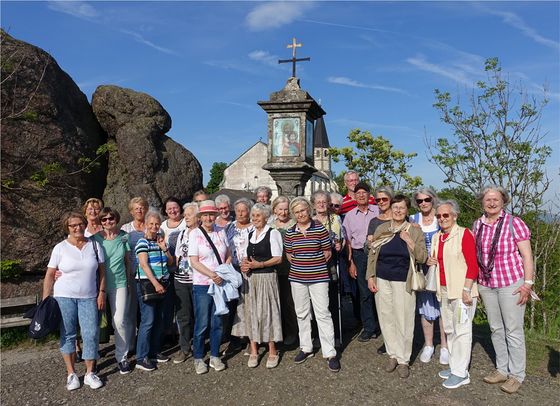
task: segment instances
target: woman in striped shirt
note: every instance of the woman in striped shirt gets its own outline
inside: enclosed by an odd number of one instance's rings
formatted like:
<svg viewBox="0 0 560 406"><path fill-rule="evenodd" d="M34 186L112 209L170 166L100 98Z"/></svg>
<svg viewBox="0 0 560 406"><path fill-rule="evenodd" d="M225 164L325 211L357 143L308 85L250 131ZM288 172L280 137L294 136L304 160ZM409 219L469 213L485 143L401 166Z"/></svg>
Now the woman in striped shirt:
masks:
<svg viewBox="0 0 560 406"><path fill-rule="evenodd" d="M533 284L533 262L530 241L530 231L523 220L506 213L503 209L510 199L503 187L488 186L480 193L479 198L482 204L484 215L474 223L473 232L475 238L478 264L480 271L478 280L480 295L484 303L491 331L492 342L496 353L496 370L484 378L485 382L492 384L503 383L500 389L507 393L516 393L525 377L526 358L524 328L524 315L526 303L531 295Z"/></svg>
<svg viewBox="0 0 560 406"><path fill-rule="evenodd" d="M328 359L328 368L334 372L340 371L340 364L335 349L334 328L331 314L328 308L329 300L329 274L327 268L327 263L331 256L331 243L328 232L324 226L311 218L312 208L310 202L302 197L297 197L291 201L289 208L292 215L296 219L296 224L287 230L284 241L286 254L291 265L289 275L299 329L300 351L294 359L295 363L301 363L314 355L311 334L311 314L310 299L312 304L318 327L323 357Z"/></svg>

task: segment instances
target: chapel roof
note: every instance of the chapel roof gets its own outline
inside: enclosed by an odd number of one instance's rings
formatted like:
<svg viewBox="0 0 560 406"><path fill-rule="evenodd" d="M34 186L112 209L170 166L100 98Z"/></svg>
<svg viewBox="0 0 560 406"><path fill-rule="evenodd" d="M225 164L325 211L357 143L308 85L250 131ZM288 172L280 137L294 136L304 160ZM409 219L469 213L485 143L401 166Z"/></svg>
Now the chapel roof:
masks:
<svg viewBox="0 0 560 406"><path fill-rule="evenodd" d="M315 121L314 136L314 148L330 148L330 145L325 125L324 121L322 116Z"/></svg>

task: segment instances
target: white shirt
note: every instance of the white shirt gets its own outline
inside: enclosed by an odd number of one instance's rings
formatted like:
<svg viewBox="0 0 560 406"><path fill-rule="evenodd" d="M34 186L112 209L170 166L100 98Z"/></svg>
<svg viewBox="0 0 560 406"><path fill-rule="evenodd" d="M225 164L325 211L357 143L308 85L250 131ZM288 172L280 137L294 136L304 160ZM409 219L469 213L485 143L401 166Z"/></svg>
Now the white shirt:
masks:
<svg viewBox="0 0 560 406"><path fill-rule="evenodd" d="M169 238L172 232L179 232L185 229L186 228L186 224L183 217L177 226L173 228L169 227L168 222L170 220L167 220L163 221L160 227L161 231L162 229L164 233L164 238L166 245L169 241Z"/></svg>
<svg viewBox="0 0 560 406"><path fill-rule="evenodd" d="M81 250L64 239L54 247L47 267L57 269L63 273L54 283L54 296L81 299L93 298L97 297L97 275L98 263L93 246L94 242L89 240ZM104 256L103 251L100 245L96 243L97 245L97 256L100 264L104 263Z"/></svg>
<svg viewBox="0 0 560 406"><path fill-rule="evenodd" d="M281 233L277 229L272 229L270 236L271 255L274 257L281 257L283 254L283 242ZM256 244L263 240L271 226L266 225L261 232L257 239L256 234L256 230L253 230L251 236L250 241L252 244Z"/></svg>

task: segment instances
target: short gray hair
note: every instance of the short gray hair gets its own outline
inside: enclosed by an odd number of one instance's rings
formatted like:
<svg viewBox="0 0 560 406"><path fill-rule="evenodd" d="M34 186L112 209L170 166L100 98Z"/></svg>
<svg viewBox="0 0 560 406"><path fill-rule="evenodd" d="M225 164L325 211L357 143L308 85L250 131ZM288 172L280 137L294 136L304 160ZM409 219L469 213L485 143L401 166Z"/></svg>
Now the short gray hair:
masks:
<svg viewBox="0 0 560 406"><path fill-rule="evenodd" d="M325 191L321 190L318 190L313 193L310 200L312 205L316 204L315 203L316 198L319 196L323 196L326 198L327 202L327 204L330 204L331 202L331 197L329 193Z"/></svg>
<svg viewBox="0 0 560 406"><path fill-rule="evenodd" d="M163 222L163 217L160 212L155 209L151 207L148 211L145 216L145 222L147 223L149 218L156 218L159 220L160 224Z"/></svg>
<svg viewBox="0 0 560 406"><path fill-rule="evenodd" d="M246 198L238 198L234 203L234 209L240 204L242 204L250 211L253 205L253 202L250 200Z"/></svg>
<svg viewBox="0 0 560 406"><path fill-rule="evenodd" d="M500 193L501 194L504 206L508 204L510 200L509 195L505 188L500 186L492 185L486 185L482 190L477 196L477 200L478 200L482 203L483 200L486 194L491 191L496 191Z"/></svg>
<svg viewBox="0 0 560 406"><path fill-rule="evenodd" d="M330 192L331 202L335 200L341 203L342 203L343 199L342 195L336 192Z"/></svg>
<svg viewBox="0 0 560 406"><path fill-rule="evenodd" d="M384 185L376 188L374 192L374 198L377 194L378 193L382 193L386 195L391 199L394 197L394 192L391 186L389 185Z"/></svg>
<svg viewBox="0 0 560 406"><path fill-rule="evenodd" d="M199 206L198 203L194 202L188 202L190 203L186 203L182 206L183 212L183 213L188 209L193 209L195 215L197 215L199 210Z"/></svg>
<svg viewBox="0 0 560 406"><path fill-rule="evenodd" d="M266 186L260 186L255 189L255 196L262 192L268 193L267 194L269 200L272 196L272 189Z"/></svg>
<svg viewBox="0 0 560 406"><path fill-rule="evenodd" d="M229 207L231 205L231 201L229 197L227 195L223 194L220 195L216 196L216 197L214 200L216 205L218 205L222 203L227 203Z"/></svg>
<svg viewBox="0 0 560 406"><path fill-rule="evenodd" d="M346 180L349 175L356 174L358 177L359 180L360 176L357 171L352 170L348 170L350 171L345 172L343 178L343 180Z"/></svg>
<svg viewBox="0 0 560 406"><path fill-rule="evenodd" d="M432 204L434 208L437 205L439 200L436 193L432 188L428 187L423 187L416 190L413 195L412 203L415 208L419 208L417 202L416 204L417 196L420 194L429 195L432 199Z"/></svg>
<svg viewBox="0 0 560 406"><path fill-rule="evenodd" d="M272 203L272 209L273 213L274 211L279 204L284 203L288 203L288 205L290 201L286 196L280 195L281 196L277 196Z"/></svg>
<svg viewBox="0 0 560 406"><path fill-rule="evenodd" d="M455 200L451 199L447 199L449 200L445 200L439 201L435 207L436 211L442 206L447 205L451 207L451 211L452 211L454 215L458 216L460 213L460 209L458 204Z"/></svg>
<svg viewBox="0 0 560 406"><path fill-rule="evenodd" d="M250 213L253 214L253 212L259 212L264 215L264 216L267 220L270 217L271 213L271 207L268 205L261 203L255 203L251 209Z"/></svg>

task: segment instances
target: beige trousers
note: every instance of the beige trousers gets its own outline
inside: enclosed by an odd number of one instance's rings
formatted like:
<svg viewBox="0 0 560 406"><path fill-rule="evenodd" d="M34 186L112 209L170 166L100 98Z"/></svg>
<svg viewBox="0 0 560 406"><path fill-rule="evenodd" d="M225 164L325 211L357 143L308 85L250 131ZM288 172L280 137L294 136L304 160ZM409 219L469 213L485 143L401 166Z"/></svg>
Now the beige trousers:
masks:
<svg viewBox="0 0 560 406"><path fill-rule="evenodd" d="M409 364L412 348L416 302L415 292L409 293L406 292L406 282L389 281L377 277L377 283L378 291L375 295L375 299L379 321L387 353L390 358L395 358L399 364Z"/></svg>
<svg viewBox="0 0 560 406"><path fill-rule="evenodd" d="M447 295L447 287L441 286L441 299L440 308L444 329L447 336L448 348L450 354L449 359L449 366L453 375L463 378L468 377L468 367L471 359L472 341L472 324L476 309L476 303L477 299L473 297L473 303L468 310L468 320L461 323L460 317L462 298L458 299L449 299Z"/></svg>

